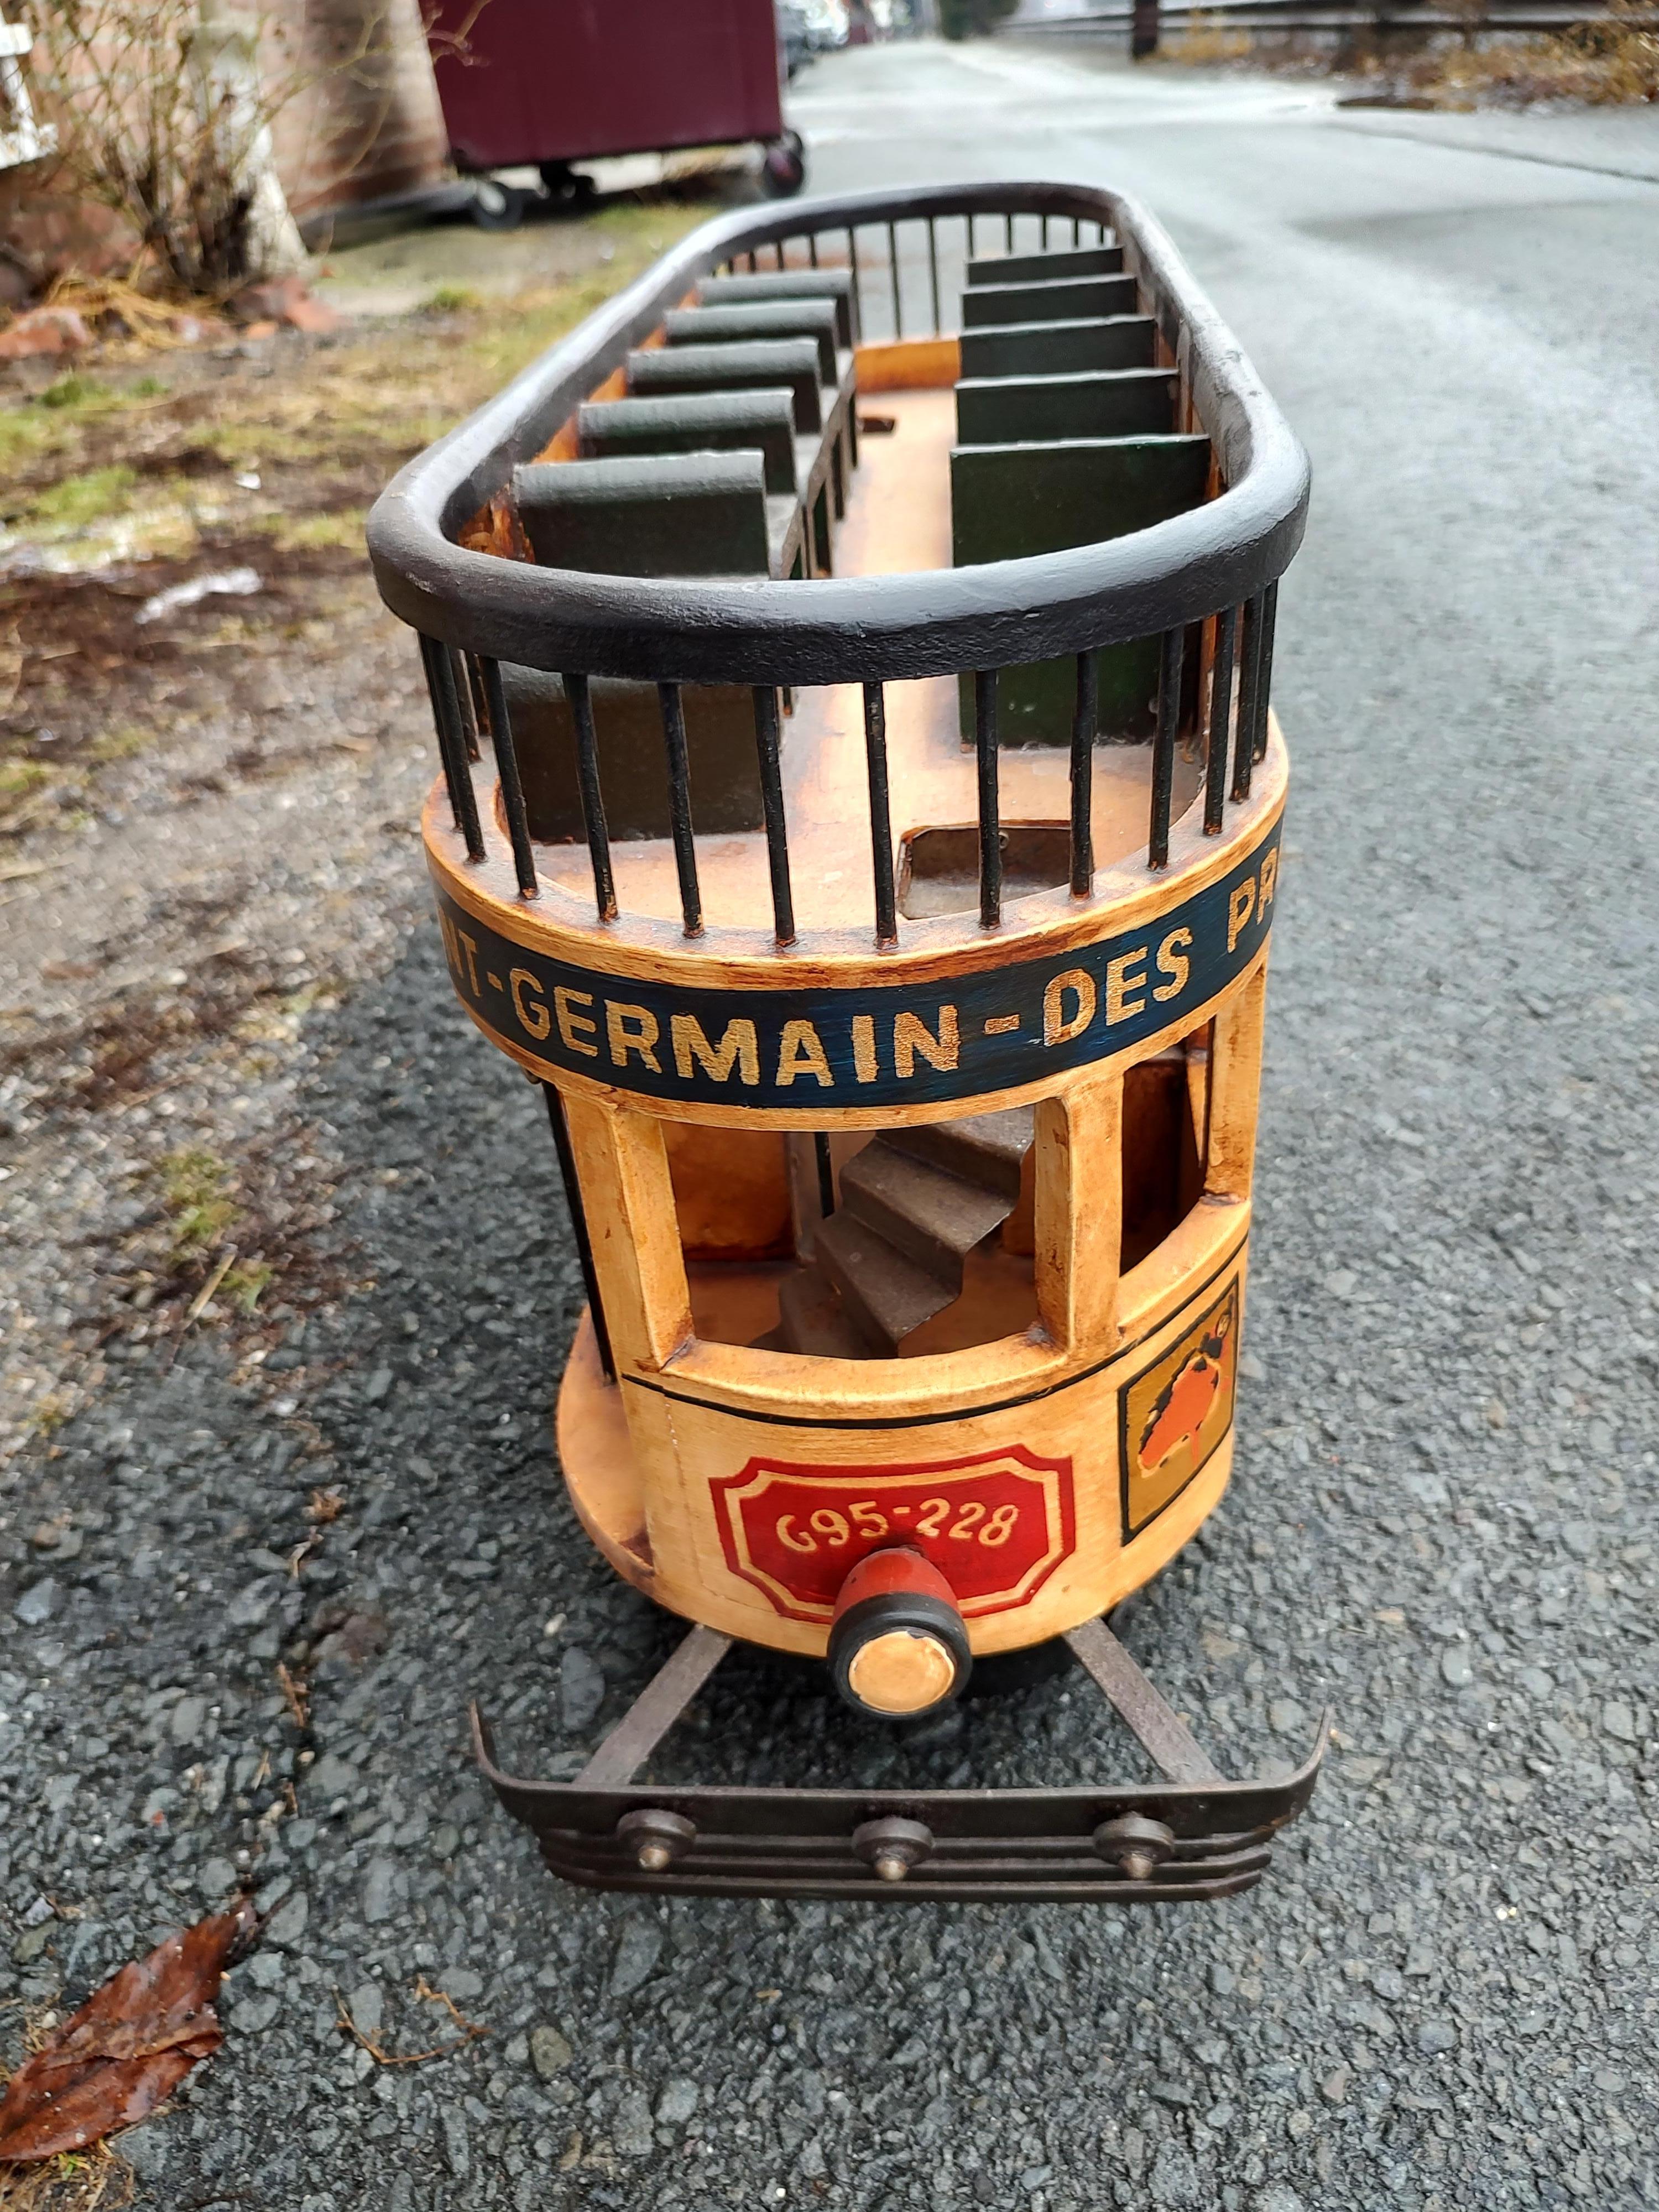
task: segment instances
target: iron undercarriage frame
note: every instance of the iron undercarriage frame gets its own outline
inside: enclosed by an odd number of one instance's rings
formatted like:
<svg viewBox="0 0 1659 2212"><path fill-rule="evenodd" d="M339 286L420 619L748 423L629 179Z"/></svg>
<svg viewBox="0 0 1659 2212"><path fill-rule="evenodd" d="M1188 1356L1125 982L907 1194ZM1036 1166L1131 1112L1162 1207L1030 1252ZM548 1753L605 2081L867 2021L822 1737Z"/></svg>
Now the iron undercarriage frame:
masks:
<svg viewBox="0 0 1659 2212"><path fill-rule="evenodd" d="M1225 1780L1103 1620L1071 1631L1065 1643L1166 1778L1164 1784L1030 1789L885 1790L647 1785L633 1779L732 1647L732 1638L702 1626L692 1629L579 1774L568 1784L514 1778L496 1765L492 1734L476 1705L472 1710L473 1743L481 1768L506 1809L531 1830L553 1873L581 1887L665 1894L914 1901L1174 1903L1220 1899L1251 1888L1269 1868L1272 1838L1308 1805L1330 1732L1327 1711L1307 1760L1284 1779Z"/></svg>

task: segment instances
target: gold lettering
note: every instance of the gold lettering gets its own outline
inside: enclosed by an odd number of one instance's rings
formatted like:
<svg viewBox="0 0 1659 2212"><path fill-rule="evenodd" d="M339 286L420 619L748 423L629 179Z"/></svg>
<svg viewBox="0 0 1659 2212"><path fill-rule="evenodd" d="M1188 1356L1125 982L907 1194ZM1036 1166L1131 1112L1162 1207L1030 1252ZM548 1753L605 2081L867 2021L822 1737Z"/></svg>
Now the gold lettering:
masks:
<svg viewBox="0 0 1659 2212"><path fill-rule="evenodd" d="M529 1035L539 1041L550 1035L551 1022L546 1006L541 996L538 979L530 971L516 967L510 970L509 983L515 1012L521 1025ZM536 994L533 999L526 1000L526 992Z"/></svg>
<svg viewBox="0 0 1659 2212"><path fill-rule="evenodd" d="M456 933L460 944L464 947L469 987L475 998L481 994L476 959L477 940L458 927Z"/></svg>
<svg viewBox="0 0 1659 2212"><path fill-rule="evenodd" d="M1256 890L1255 880L1253 877L1237 885L1231 895L1229 908L1228 951L1232 951L1255 906Z"/></svg>
<svg viewBox="0 0 1659 2212"><path fill-rule="evenodd" d="M458 982L464 980L464 963L456 926L447 914L441 911L439 915L447 961Z"/></svg>
<svg viewBox="0 0 1659 2212"><path fill-rule="evenodd" d="M1276 877L1279 857L1279 852L1277 848L1265 855L1260 872L1260 886L1258 903L1258 914L1264 916L1267 906L1273 901L1276 887Z"/></svg>
<svg viewBox="0 0 1659 2212"><path fill-rule="evenodd" d="M833 1079L822 1042L812 1023L801 1018L785 1023L781 1041L776 1079L777 1087L790 1087L799 1075L812 1074L822 1087L833 1087Z"/></svg>
<svg viewBox="0 0 1659 2212"><path fill-rule="evenodd" d="M1053 977L1045 989L1043 1003L1043 1036L1045 1045L1051 1046L1071 1040L1088 1026L1097 1010L1097 992L1093 979L1085 969L1074 969ZM1068 1016L1064 1010L1067 997L1075 1000L1074 1011Z"/></svg>
<svg viewBox="0 0 1659 2212"><path fill-rule="evenodd" d="M1169 933L1159 946L1157 959L1158 970L1170 980L1153 988L1152 996L1162 1003L1178 996L1187 984L1191 963L1178 948L1192 946L1193 936L1190 930L1182 927Z"/></svg>
<svg viewBox="0 0 1659 2212"><path fill-rule="evenodd" d="M606 1000L605 1011L606 1031L611 1060L618 1068L625 1066L629 1052L636 1052L652 1073L660 1073L659 1062L653 1049L659 1036L659 1024L655 1016L643 1007Z"/></svg>
<svg viewBox="0 0 1659 2212"><path fill-rule="evenodd" d="M895 1017L893 1042L895 1069L897 1077L908 1079L914 1075L915 1057L918 1053L936 1070L949 1071L957 1068L959 1053L958 1010L948 1004L939 1008L938 1036L932 1035L918 1016L904 1011Z"/></svg>
<svg viewBox="0 0 1659 2212"><path fill-rule="evenodd" d="M585 1042L576 1032L584 1030L589 1036L597 1036L597 1023L573 1009L577 1006L590 1006L593 1003L592 994L562 987L556 987L554 994L555 1014L562 1041L568 1050L584 1056L599 1057L598 1044Z"/></svg>
<svg viewBox="0 0 1659 2212"><path fill-rule="evenodd" d="M853 1017L852 1031L855 1077L860 1083L869 1083L878 1079L878 1073L873 1018L866 1014Z"/></svg>
<svg viewBox="0 0 1659 2212"><path fill-rule="evenodd" d="M741 1081L752 1085L759 1082L758 1048L755 1024L750 1020L735 1018L728 1022L718 1047L711 1046L701 1024L694 1018L677 1013L671 1018L672 1048L677 1071L684 1079L693 1078L693 1059L711 1079L722 1083L729 1079L735 1065Z"/></svg>
<svg viewBox="0 0 1659 2212"><path fill-rule="evenodd" d="M1130 998L1129 992L1144 991L1147 983L1145 967L1148 948L1141 947L1108 963L1106 1000L1108 1024L1121 1021L1145 1009L1146 997Z"/></svg>

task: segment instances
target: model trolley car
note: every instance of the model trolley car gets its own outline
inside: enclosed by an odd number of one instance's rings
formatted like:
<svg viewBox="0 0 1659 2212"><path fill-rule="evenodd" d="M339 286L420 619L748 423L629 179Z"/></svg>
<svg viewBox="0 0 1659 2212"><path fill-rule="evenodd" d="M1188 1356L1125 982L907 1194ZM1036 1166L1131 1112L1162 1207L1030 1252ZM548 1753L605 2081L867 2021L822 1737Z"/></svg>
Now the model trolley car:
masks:
<svg viewBox="0 0 1659 2212"><path fill-rule="evenodd" d="M558 1398L559 1459L582 1526L621 1576L695 1626L573 1783L512 1779L477 1741L491 1783L562 1875L582 1883L672 1892L1158 1901L1225 1896L1261 1877L1272 1835L1307 1803L1324 1741L1288 1779L1224 1780L1103 1619L1168 1563L1217 1504L1231 1468L1268 950L1287 770L1267 702L1277 580L1300 542L1308 476L1298 445L1155 222L1113 192L1034 184L907 191L728 216L705 227L395 480L369 522L380 588L420 636L442 760L424 831L454 987L478 1027L544 1088L590 1295ZM735 1638L823 1662L845 1698L872 1717L924 1714L958 1693L976 1661L1064 1639L1167 1778L1163 1784L916 1792L655 1786L635 1778Z"/></svg>

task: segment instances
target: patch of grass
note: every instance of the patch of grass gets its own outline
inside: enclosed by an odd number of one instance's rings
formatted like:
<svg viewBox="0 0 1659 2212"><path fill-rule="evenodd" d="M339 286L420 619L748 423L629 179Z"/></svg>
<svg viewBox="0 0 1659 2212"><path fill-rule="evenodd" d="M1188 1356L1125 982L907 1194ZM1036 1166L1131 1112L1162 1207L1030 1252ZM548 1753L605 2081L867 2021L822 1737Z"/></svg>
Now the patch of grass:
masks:
<svg viewBox="0 0 1659 2212"><path fill-rule="evenodd" d="M238 1261L227 1270L215 1295L237 1305L245 1313L251 1314L256 1310L260 1297L273 1278L275 1271L270 1265L258 1258Z"/></svg>
<svg viewBox="0 0 1659 2212"><path fill-rule="evenodd" d="M48 1437L66 1422L75 1409L73 1399L65 1392L54 1392L45 1395L36 1401L28 1417L31 1428L38 1434Z"/></svg>
<svg viewBox="0 0 1659 2212"><path fill-rule="evenodd" d="M131 757L144 750L155 738L156 732L146 726L131 722L118 724L102 732L94 740L89 749L90 757L99 764L106 764Z"/></svg>
<svg viewBox="0 0 1659 2212"><path fill-rule="evenodd" d="M234 1170L218 1156L204 1147L188 1147L163 1157L158 1164L169 1222L173 1260L175 1265L199 1257L220 1243L239 1216L240 1210L230 1195L237 1182Z"/></svg>
<svg viewBox="0 0 1659 2212"><path fill-rule="evenodd" d="M273 516L261 520L261 527L270 527L277 550L284 551L337 548L356 550L362 550L366 509L354 508L298 516Z"/></svg>
<svg viewBox="0 0 1659 2212"><path fill-rule="evenodd" d="M147 374L137 380L131 388L132 397L138 398L145 398L166 396L172 388L164 380L152 374Z"/></svg>
<svg viewBox="0 0 1659 2212"><path fill-rule="evenodd" d="M451 313L474 310L480 305L479 295L468 287L441 284L434 289L423 304L424 311L434 313Z"/></svg>
<svg viewBox="0 0 1659 2212"><path fill-rule="evenodd" d="M49 781L51 772L45 763L29 759L15 758L0 762L0 802L19 799L35 791Z"/></svg>
<svg viewBox="0 0 1659 2212"><path fill-rule="evenodd" d="M16 465L50 451L61 449L66 439L63 427L46 417L33 405L14 405L0 408L0 464Z"/></svg>
<svg viewBox="0 0 1659 2212"><path fill-rule="evenodd" d="M58 378L39 394L36 404L51 410L77 409L110 397L109 387L96 380L72 369Z"/></svg>
<svg viewBox="0 0 1659 2212"><path fill-rule="evenodd" d="M137 480L135 470L124 464L115 464L65 477L37 494L31 505L31 518L37 522L67 528L84 527L122 511Z"/></svg>

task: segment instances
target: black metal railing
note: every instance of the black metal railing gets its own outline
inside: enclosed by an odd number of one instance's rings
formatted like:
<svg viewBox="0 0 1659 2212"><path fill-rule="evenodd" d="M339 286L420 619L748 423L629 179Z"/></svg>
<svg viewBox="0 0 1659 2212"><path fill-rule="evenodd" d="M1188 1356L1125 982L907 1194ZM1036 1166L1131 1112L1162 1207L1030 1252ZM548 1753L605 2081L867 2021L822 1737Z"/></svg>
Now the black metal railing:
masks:
<svg viewBox="0 0 1659 2212"><path fill-rule="evenodd" d="M1203 834L1224 833L1226 805L1249 799L1253 769L1267 751L1269 670L1276 586L1216 617L1208 702L1201 732ZM1001 926L1005 904L998 691L1002 668L972 672L980 924L988 930ZM782 762L778 689L757 685L751 694L775 943L781 950L798 941ZM1151 761L1146 865L1154 872L1170 866L1176 763L1180 753L1188 634L1180 627L1163 634ZM862 689L875 944L884 948L900 941L884 684L870 683ZM452 654L424 637L422 644L453 825L473 865L485 860L487 850L460 704L469 688L457 684ZM577 784L598 919L609 922L621 918L603 787L601 744L586 678L570 672L563 679L572 713ZM665 681L657 687L666 773L669 817L684 937L694 939L704 933L682 686ZM1068 763L1070 794L1067 881L1076 899L1094 895L1093 769L1098 735L1097 657L1088 651L1076 657L1075 701ZM499 663L465 656L467 671L479 676L520 895L528 900L540 896L539 879Z"/></svg>
<svg viewBox="0 0 1659 2212"><path fill-rule="evenodd" d="M718 265L721 274L839 266L851 272L857 325L866 341L944 335L950 327L942 304L965 274L965 264L988 249L1007 253L1110 243L1114 233L1103 220L1006 212L996 216L970 210L957 217L928 216L905 221L897 218L840 227L831 234L809 232L803 240L775 240L770 247L732 255ZM841 240L831 261L820 253L821 236Z"/></svg>
<svg viewBox="0 0 1659 2212"><path fill-rule="evenodd" d="M1069 758L1069 888L1079 900L1094 893L1093 765L1100 737L1095 655L1106 647L1157 638L1159 671L1150 748L1146 866L1169 867L1178 755L1200 762L1203 833L1219 836L1266 750L1277 580L1299 543L1308 484L1302 452L1154 222L1117 195L1074 187L1012 185L872 195L726 217L704 228L445 441L404 470L377 505L368 534L383 595L418 631L454 827L474 865L487 847L473 765L489 736L520 896L542 891L501 665L504 660L560 674L570 712L577 789L599 920L620 916L592 677L648 680L657 691L684 935L704 930L683 686L714 683L750 689L775 944L793 946L798 936L781 754L781 696L805 686L859 684L862 691L875 943L899 941L887 728L887 685L940 675L971 679L981 927L1000 927L1005 904L998 685L1010 668L1070 657L1077 672ZM913 574L751 584L592 575L498 559L458 545L459 528L533 455L700 276L743 267L847 267L860 332L883 323L892 338L943 330L942 306L988 238L1006 251L1115 240L1179 380L1177 418L1210 436L1220 489L1201 507L1127 537L1048 556Z"/></svg>

